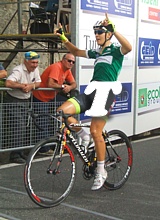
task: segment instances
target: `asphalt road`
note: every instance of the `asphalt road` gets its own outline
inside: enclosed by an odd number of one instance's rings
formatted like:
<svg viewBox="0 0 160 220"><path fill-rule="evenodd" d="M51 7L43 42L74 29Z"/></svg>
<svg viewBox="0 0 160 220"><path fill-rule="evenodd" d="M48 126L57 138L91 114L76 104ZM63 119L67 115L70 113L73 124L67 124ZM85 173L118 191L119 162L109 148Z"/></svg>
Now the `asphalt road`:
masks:
<svg viewBox="0 0 160 220"><path fill-rule="evenodd" d="M60 205L56 207L46 209L36 206L29 198L25 190L23 182L23 172L24 166L22 165L9 164L0 166L0 220L46 220L59 220L63 219L68 220L81 220L85 219L90 220L101 220L105 219L112 220L148 220L146 219L153 220L160 219L160 141L160 136L155 137L133 142L134 162L132 172L127 182L121 189L114 191L110 191L103 188L100 190L95 192L90 190L92 184L92 180L88 181L83 179L81 172L81 162L79 162L79 175L76 180L76 183L72 192L66 200Z"/></svg>

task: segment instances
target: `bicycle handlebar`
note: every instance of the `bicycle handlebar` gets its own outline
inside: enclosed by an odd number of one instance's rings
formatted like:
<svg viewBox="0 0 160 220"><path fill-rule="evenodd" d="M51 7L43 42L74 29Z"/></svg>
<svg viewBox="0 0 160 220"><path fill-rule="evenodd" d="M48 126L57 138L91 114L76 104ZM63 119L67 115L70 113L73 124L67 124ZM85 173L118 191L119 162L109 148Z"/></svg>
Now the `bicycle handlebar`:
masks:
<svg viewBox="0 0 160 220"><path fill-rule="evenodd" d="M32 117L34 124L39 130L44 131L44 128L40 127L36 120L36 119L44 117L48 117L52 119L55 119L60 122L60 124L61 126L63 119L66 126L70 131L71 127L70 129L69 125L67 121L68 117L70 117L73 115L69 114L64 114L63 111L56 112L55 114L51 114L47 113L37 114L33 113L33 110L29 110L28 112L30 117Z"/></svg>
<svg viewBox="0 0 160 220"><path fill-rule="evenodd" d="M37 114L33 113L33 110L29 110L28 112L30 117L32 117L34 124L39 130L44 131L44 128L40 127L36 120L37 118L48 117L52 119L54 119L60 123L60 124L59 128L60 126L61 128L63 122L65 125L70 131L74 132L76 131L71 128L73 127L85 127L90 128L90 125L86 124L68 124L67 118L68 120L68 118L73 116L73 114L65 114L61 109L60 111L55 113L56 114L51 114L47 113Z"/></svg>

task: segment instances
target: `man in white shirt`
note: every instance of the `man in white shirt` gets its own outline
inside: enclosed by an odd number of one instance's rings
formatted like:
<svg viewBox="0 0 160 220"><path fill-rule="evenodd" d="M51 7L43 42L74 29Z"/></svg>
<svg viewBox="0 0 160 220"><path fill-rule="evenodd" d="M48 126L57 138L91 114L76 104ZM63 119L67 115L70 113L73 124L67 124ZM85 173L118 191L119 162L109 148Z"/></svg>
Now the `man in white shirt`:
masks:
<svg viewBox="0 0 160 220"><path fill-rule="evenodd" d="M6 109L8 128L7 134L10 136L7 139L7 143L8 147L11 147L16 149L16 151L12 151L10 155L10 161L17 163L24 163L26 158L23 152L17 149L18 148L24 146L27 140L27 131L26 127L27 123L27 111L29 107L29 103L31 95L33 89L38 88L40 85L41 80L38 67L39 60L40 56L36 52L30 51L25 53L25 57L23 63L15 67L11 73L8 77L5 84L7 88L11 88L14 90L8 90L4 100L5 103L9 103L9 105L6 105ZM12 144L12 146L8 145Z"/></svg>

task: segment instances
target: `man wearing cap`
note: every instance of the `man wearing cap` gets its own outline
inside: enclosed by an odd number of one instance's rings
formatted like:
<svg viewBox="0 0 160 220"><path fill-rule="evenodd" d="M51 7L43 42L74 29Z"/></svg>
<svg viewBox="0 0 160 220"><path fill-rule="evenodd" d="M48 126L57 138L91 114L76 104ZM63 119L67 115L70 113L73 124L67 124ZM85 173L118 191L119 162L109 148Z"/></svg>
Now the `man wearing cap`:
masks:
<svg viewBox="0 0 160 220"><path fill-rule="evenodd" d="M10 103L10 104L6 110L7 112L7 120L8 126L7 124L8 129L7 133L9 136L7 139L8 147L16 148L24 146L26 144L27 132L26 128L27 122L27 111L29 107L29 101L31 96L32 90L39 87L41 80L38 67L38 64L40 56L36 52L30 51L25 53L25 57L23 63L15 67L11 73L7 78L5 83L6 87L14 89L12 90L8 90L4 100L5 103ZM10 161L17 163L24 163L26 158L22 151L12 151L10 155ZM10 142L8 139L11 139L12 146L9 146Z"/></svg>
<svg viewBox="0 0 160 220"><path fill-rule="evenodd" d="M35 52L29 51L31 52L26 52L25 55L24 63L20 64L20 65L15 67L12 72L8 77L6 81L6 87L8 87L14 89L18 89L20 90L15 90L7 91L7 96L17 98L15 99L24 100L22 101L27 100L30 98L32 90L39 87L41 81L38 67L38 60L40 56Z"/></svg>

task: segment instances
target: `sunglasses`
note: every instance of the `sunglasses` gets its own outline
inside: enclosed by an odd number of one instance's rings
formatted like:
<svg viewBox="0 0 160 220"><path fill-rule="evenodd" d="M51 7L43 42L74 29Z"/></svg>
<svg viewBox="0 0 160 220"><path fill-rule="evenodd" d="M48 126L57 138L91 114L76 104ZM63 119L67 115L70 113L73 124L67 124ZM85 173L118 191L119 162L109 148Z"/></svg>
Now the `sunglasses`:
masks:
<svg viewBox="0 0 160 220"><path fill-rule="evenodd" d="M96 35L96 34L100 35L106 32L105 30L100 29L98 30L94 30L94 34Z"/></svg>
<svg viewBox="0 0 160 220"><path fill-rule="evenodd" d="M65 58L69 63L71 63L75 64L75 61Z"/></svg>

